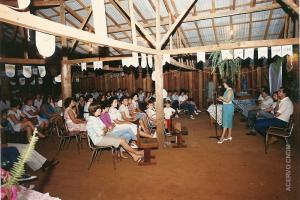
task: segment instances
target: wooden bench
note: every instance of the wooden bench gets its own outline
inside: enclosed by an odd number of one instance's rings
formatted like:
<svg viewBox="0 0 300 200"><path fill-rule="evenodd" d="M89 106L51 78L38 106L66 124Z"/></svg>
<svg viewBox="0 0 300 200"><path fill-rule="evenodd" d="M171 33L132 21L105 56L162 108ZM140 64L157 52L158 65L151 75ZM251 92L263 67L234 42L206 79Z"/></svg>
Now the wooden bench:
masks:
<svg viewBox="0 0 300 200"><path fill-rule="evenodd" d="M152 156L151 153L151 149L156 149L160 146L159 145L157 138L144 138L139 135L139 133L138 131L137 138L137 144L139 148L144 150L144 158L143 162L140 162L139 165L152 165L156 164L155 162L151 162L151 159L155 158L155 156Z"/></svg>
<svg viewBox="0 0 300 200"><path fill-rule="evenodd" d="M173 127L172 125L172 129L171 133L173 136L174 134L176 138L175 142L176 144L171 147L176 148L185 148L188 146L184 144L186 142L183 140L183 136L184 134L186 135L188 134L188 130L185 126L183 130L183 127L182 127L180 122L175 122Z"/></svg>

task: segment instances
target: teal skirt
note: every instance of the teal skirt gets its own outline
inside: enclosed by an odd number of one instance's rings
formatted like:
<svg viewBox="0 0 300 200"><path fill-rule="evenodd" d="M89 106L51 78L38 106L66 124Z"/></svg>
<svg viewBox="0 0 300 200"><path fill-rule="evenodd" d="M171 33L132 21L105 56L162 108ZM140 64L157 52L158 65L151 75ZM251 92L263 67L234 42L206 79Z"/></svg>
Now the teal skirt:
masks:
<svg viewBox="0 0 300 200"><path fill-rule="evenodd" d="M233 120L234 110L234 106L231 102L231 104L223 104L222 109L222 124L223 128L232 128Z"/></svg>

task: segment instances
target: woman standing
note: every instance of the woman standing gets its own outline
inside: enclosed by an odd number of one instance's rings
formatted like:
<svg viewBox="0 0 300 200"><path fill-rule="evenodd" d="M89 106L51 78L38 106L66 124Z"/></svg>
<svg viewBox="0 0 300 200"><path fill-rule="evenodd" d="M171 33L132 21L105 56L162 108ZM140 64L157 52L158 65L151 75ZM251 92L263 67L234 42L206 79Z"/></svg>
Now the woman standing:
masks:
<svg viewBox="0 0 300 200"><path fill-rule="evenodd" d="M234 94L233 89L229 86L231 86L228 80L224 80L223 83L223 85L225 89L224 95L223 96L219 96L217 100L223 102L222 111L222 120L223 132L221 137L218 143L221 144L225 141L227 140L231 141L232 139L231 135L233 119L234 111L234 106L232 102L234 98ZM225 139L225 135L227 131L228 128L228 134L226 138Z"/></svg>

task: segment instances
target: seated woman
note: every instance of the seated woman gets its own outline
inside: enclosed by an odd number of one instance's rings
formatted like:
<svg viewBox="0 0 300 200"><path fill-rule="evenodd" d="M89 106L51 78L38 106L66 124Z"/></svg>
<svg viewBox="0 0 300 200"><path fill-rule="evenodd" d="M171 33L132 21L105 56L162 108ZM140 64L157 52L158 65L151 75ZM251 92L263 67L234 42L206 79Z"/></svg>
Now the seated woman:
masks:
<svg viewBox="0 0 300 200"><path fill-rule="evenodd" d="M85 120L87 120L89 116L88 107L89 109L90 104L94 101L93 96L89 94L89 95L86 96L86 102L83 110L84 114L83 115Z"/></svg>
<svg viewBox="0 0 300 200"><path fill-rule="evenodd" d="M101 105L102 114L101 112L100 118L103 123L113 136L125 138L128 144L131 141L136 141L137 139L134 133L131 129L130 127L122 126L124 127L120 126L116 127L115 123L113 123L108 112L110 107L109 103L107 102L106 102Z"/></svg>
<svg viewBox="0 0 300 200"><path fill-rule="evenodd" d="M144 119L146 116L146 114L141 111L139 107L138 98L138 96L135 92L135 95L134 93L130 99L128 99L128 108L130 112L131 116L135 117L134 118L139 120L140 119Z"/></svg>
<svg viewBox="0 0 300 200"><path fill-rule="evenodd" d="M40 108L40 113L39 115L41 118L49 120L51 122L54 117L59 116L60 113L58 113L55 111L55 107L52 104L52 97L50 96L44 96L42 100L42 104Z"/></svg>
<svg viewBox="0 0 300 200"><path fill-rule="evenodd" d="M64 113L64 117L66 125L69 131L69 134L76 134L76 132L86 132L86 121L77 118L77 115L75 111L74 110L75 105L76 107L76 102L74 101L72 97L69 97L65 99L64 104L65 109Z"/></svg>
<svg viewBox="0 0 300 200"><path fill-rule="evenodd" d="M118 103L117 99L113 98L110 101L110 105L111 107L109 109L109 114L111 119L115 124L115 128L119 129L121 128L128 127L133 131L136 136L137 134L137 125L130 122L131 121L126 121L122 119L122 117L121 112L117 109ZM151 135L144 132L140 130L139 133L141 136L150 138L152 137Z"/></svg>
<svg viewBox="0 0 300 200"><path fill-rule="evenodd" d="M28 141L29 141L35 128L33 124L32 123L20 109L21 103L17 100L13 100L11 103L11 109L9 109L7 115L7 119L11 125L14 131L17 132L26 131ZM41 138L45 138L46 136L38 132L38 136Z"/></svg>
<svg viewBox="0 0 300 200"><path fill-rule="evenodd" d="M93 103L89 106L90 117L88 119L87 126L86 124L88 135L94 144L94 145L99 146L106 146L111 145L117 148L120 146L124 148L132 157L134 161L139 162L142 160L144 154L143 151L137 151L133 149L126 143L125 139L111 135L109 133L105 127L105 126L101 121L99 117L101 113L101 109L99 104Z"/></svg>
<svg viewBox="0 0 300 200"><path fill-rule="evenodd" d="M39 117L39 112L33 105L33 100L29 98L25 100L25 105L23 107L23 111L24 113L29 119L31 121L36 125L38 125L39 128L44 129L48 127L49 125L49 121L47 119Z"/></svg>

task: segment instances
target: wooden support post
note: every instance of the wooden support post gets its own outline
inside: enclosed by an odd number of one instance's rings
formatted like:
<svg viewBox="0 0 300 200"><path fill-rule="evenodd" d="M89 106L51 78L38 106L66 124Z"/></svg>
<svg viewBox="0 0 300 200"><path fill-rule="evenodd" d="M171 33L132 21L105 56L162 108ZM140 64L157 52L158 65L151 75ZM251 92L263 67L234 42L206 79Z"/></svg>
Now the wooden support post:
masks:
<svg viewBox="0 0 300 200"><path fill-rule="evenodd" d="M71 65L67 64L64 63L64 62L62 62L61 67L61 77L62 95L62 99L66 99L67 97L71 97L72 95L72 89L71 72ZM66 59L66 58L63 58L63 61Z"/></svg>
<svg viewBox="0 0 300 200"><path fill-rule="evenodd" d="M164 125L163 100L163 93L162 95L163 87L163 72L162 59L162 55L158 54L160 55L155 55L155 68L156 78L155 85L156 105L156 123L157 129L156 129L159 142L161 148L163 145L163 141Z"/></svg>
<svg viewBox="0 0 300 200"><path fill-rule="evenodd" d="M203 72L204 71L200 70L198 71L199 83L198 81L199 86L198 84L199 91L198 89L199 93L199 109L202 110L203 106L203 92L204 94L203 90L204 92L203 83Z"/></svg>
<svg viewBox="0 0 300 200"><path fill-rule="evenodd" d="M256 81L257 85L257 88L260 89L262 87L261 82L261 70L262 72L261 67L257 67L257 83Z"/></svg>

